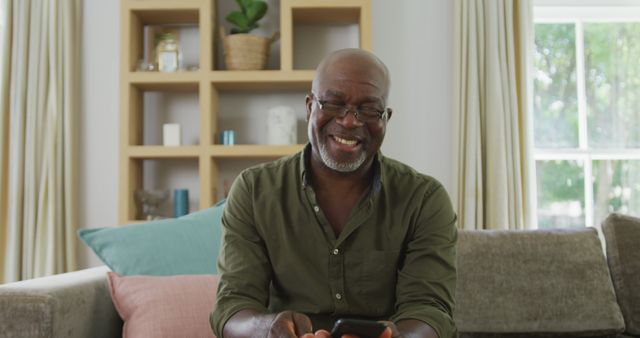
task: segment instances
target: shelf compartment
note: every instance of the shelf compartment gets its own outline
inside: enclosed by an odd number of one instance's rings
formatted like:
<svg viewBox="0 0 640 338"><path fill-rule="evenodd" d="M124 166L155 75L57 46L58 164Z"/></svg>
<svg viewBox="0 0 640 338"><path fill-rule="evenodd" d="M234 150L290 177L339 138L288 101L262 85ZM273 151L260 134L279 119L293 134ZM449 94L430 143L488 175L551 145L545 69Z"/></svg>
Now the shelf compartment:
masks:
<svg viewBox="0 0 640 338"><path fill-rule="evenodd" d="M132 146L125 149L126 156L136 159L151 159L174 158L192 158L196 159L200 155L201 147L197 146L178 146L174 147L164 146Z"/></svg>
<svg viewBox="0 0 640 338"><path fill-rule="evenodd" d="M178 123L181 127L181 146L200 145L200 131L199 124L200 108L203 104L201 100L199 82L194 82L190 76L168 82L154 81L149 81L157 76L143 76L136 79L128 85L124 84L122 90L123 95L122 110L127 113L121 115L121 130L129 132L122 134L121 147L138 146L158 146L163 145L163 123Z"/></svg>
<svg viewBox="0 0 640 338"><path fill-rule="evenodd" d="M198 64L201 69L208 69L211 62L211 49L206 42L211 40L211 11L212 5L211 0L185 0L181 1L159 0L131 1L121 0L122 17L121 30L123 46L121 53L122 67L123 71L134 71L139 60L150 61L154 44L152 33L153 29L161 27L177 31L183 51L183 60L190 65ZM184 53L194 51L193 55Z"/></svg>
<svg viewBox="0 0 640 338"><path fill-rule="evenodd" d="M216 122L215 128L211 129L215 133L211 144L221 145L220 135L226 130L231 130L235 132L235 145L269 145L269 139L268 125L271 109L290 109L295 116L295 124L291 126L295 135L295 139L290 139L289 143L300 143L305 142L307 138L305 98L311 88L309 87L304 90L250 90L245 88L236 90L221 90L213 83L212 88L215 94L212 105L218 108L211 113Z"/></svg>
<svg viewBox="0 0 640 338"><path fill-rule="evenodd" d="M372 39L370 29L366 28L371 26L371 4L369 0L308 0L304 1L288 0L281 0L281 70L304 69L314 69L323 55L334 50L348 47L372 50ZM336 39L323 38L323 36L340 37L339 41L331 41Z"/></svg>
<svg viewBox="0 0 640 338"><path fill-rule="evenodd" d="M254 159L264 158L273 159L294 154L300 151L304 148L304 144L298 144L294 145L234 145L230 146L222 145L214 145L210 147L211 156L215 158L256 158Z"/></svg>
<svg viewBox="0 0 640 338"><path fill-rule="evenodd" d="M164 217L173 217L173 208L174 202L173 197L175 189L188 189L189 195L189 206L190 212L197 211L200 207L200 198L199 167L197 158L189 159L184 159L173 158L169 159L133 159L129 162L141 171L141 175L135 182L136 189L131 190L129 198L133 209L129 217L124 219L131 221L145 221L141 204L136 201L134 196L137 189L154 190L167 190L169 193L168 199L159 207L160 215Z"/></svg>
<svg viewBox="0 0 640 338"><path fill-rule="evenodd" d="M286 11L291 13L291 22L296 23L352 23L362 25L370 23L371 9L371 5L370 0L307 0L303 1L291 0L282 0L281 10Z"/></svg>
<svg viewBox="0 0 640 338"><path fill-rule="evenodd" d="M236 26L226 20L226 16L231 12L240 10L237 1L229 0L219 0L215 2L216 8L214 12L218 14L214 18L215 25L214 27L213 41L215 61L212 70L217 71L221 71L228 70L225 60L224 42L221 35L229 36L231 29ZM251 35L269 38L273 37L275 33L280 31L280 20L279 16L280 0L266 0L269 6L265 16L259 22L259 26L250 32ZM280 70L280 42L277 40L269 45L269 55L264 69L275 70Z"/></svg>

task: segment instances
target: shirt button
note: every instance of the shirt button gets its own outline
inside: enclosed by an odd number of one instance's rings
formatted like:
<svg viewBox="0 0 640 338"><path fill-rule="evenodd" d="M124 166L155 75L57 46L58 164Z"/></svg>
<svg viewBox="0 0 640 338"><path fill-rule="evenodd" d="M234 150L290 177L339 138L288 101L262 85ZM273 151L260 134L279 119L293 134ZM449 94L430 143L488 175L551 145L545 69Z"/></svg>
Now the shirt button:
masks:
<svg viewBox="0 0 640 338"><path fill-rule="evenodd" d="M339 300L342 299L342 295L339 293L338 292L335 296L335 298Z"/></svg>
<svg viewBox="0 0 640 338"><path fill-rule="evenodd" d="M339 253L339 248L338 250L337 248L333 250L333 255L338 255Z"/></svg>
<svg viewBox="0 0 640 338"><path fill-rule="evenodd" d="M319 212L320 208L318 206L314 206L313 208L316 213Z"/></svg>

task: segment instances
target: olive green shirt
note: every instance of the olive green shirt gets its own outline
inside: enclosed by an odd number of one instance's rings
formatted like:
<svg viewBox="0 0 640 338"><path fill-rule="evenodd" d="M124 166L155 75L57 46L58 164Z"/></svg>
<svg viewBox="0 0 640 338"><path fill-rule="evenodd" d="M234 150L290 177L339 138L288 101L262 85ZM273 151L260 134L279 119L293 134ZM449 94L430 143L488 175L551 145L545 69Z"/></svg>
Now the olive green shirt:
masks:
<svg viewBox="0 0 640 338"><path fill-rule="evenodd" d="M220 338L227 319L242 309L252 309L267 313L291 310L308 314L315 328L330 330L335 320L342 317L397 321L405 319L416 319L431 325L441 338L456 336L456 329L452 317L456 279L455 248L457 238L456 219L448 194L439 182L379 153L374 162L374 177L371 188L363 196L352 211L344 229L337 238L318 203L307 173L311 147L307 145L304 151L292 156L245 170L237 178L231 188L222 218L223 238L218 264L220 278L216 305L210 319L215 334Z"/></svg>

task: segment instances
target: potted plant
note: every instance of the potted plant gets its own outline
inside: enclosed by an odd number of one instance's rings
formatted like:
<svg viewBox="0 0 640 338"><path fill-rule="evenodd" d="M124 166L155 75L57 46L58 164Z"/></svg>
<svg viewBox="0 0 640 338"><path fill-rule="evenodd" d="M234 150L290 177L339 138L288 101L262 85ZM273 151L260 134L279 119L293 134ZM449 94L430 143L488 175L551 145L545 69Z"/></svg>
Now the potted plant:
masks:
<svg viewBox="0 0 640 338"><path fill-rule="evenodd" d="M235 26L231 29L229 35L225 35L223 28L221 31L223 42L226 68L230 70L257 70L264 69L268 60L271 43L277 40L278 32L270 38L249 34L249 32L260 26L256 23L265 16L268 6L264 1L258 0L235 0L240 7L240 11L233 11L226 16L226 20Z"/></svg>

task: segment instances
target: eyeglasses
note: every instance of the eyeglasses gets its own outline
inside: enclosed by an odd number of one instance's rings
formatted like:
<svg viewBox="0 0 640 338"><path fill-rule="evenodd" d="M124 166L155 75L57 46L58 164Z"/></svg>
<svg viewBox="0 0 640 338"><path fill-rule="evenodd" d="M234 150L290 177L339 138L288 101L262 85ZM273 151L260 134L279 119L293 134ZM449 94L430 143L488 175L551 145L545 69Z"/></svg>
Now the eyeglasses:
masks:
<svg viewBox="0 0 640 338"><path fill-rule="evenodd" d="M320 108L324 114L333 117L344 118L350 110L353 112L357 120L364 123L371 123L376 122L382 119L386 120L387 119L390 108L386 108L382 110L379 110L373 107L368 106L364 106L353 108L323 100L319 100L312 92L311 97L319 104Z"/></svg>

